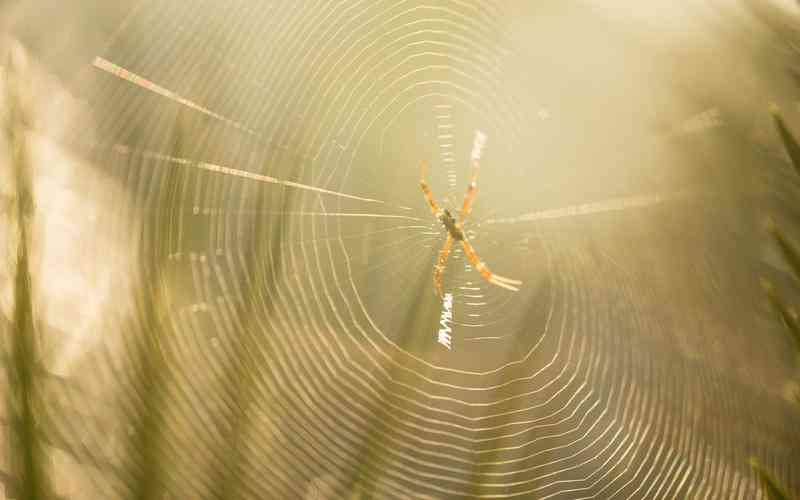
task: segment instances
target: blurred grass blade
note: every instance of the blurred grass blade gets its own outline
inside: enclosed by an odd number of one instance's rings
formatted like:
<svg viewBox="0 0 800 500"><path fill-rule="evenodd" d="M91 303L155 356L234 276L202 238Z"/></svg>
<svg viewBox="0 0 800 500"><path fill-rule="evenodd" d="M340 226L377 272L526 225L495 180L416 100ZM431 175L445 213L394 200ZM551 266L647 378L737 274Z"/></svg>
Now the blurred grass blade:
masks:
<svg viewBox="0 0 800 500"><path fill-rule="evenodd" d="M796 279L800 280L800 254L777 227L772 222L768 228L775 239L784 257L791 268Z"/></svg>
<svg viewBox="0 0 800 500"><path fill-rule="evenodd" d="M143 338L140 343L136 355L137 366L133 381L135 389L130 392L142 395L141 400L134 400L135 413L130 416L130 438L128 460L125 477L128 481L129 499L144 500L160 497L162 471L160 445L164 421L163 400L166 368L160 345L160 320L159 309L160 295L155 285L148 297L144 292L142 301L143 319ZM143 273L143 279L148 280L148 273ZM150 289L143 287L143 292Z"/></svg>
<svg viewBox="0 0 800 500"><path fill-rule="evenodd" d="M763 491L765 492L768 499L773 500L791 500L792 497L780 486L772 475L765 469L761 465L753 456L750 460L750 465L756 472L761 482Z"/></svg>
<svg viewBox="0 0 800 500"><path fill-rule="evenodd" d="M396 399L392 386L400 376L399 364L396 360L395 355L387 364L388 369L383 383L376 387L378 392L376 399L370 403L364 429L364 436L355 455L356 459L349 479L345 481L344 488L347 495L359 494L366 499L378 498L377 494L385 461L385 449L389 447L388 441L390 429L388 413ZM438 307L438 303L429 300L429 276L421 272L416 281L417 294L414 301L410 306L398 331L404 332L398 339L397 343L405 351L410 349L415 333L420 331L418 321L425 316L423 307Z"/></svg>
<svg viewBox="0 0 800 500"><path fill-rule="evenodd" d="M247 462L245 441L252 432L252 422L248 421L252 410L256 408L257 388L265 374L256 363L256 353L269 353L269 348L262 335L258 335L258 318L261 313L267 318L274 315L274 299L277 294L277 285L283 266L282 243L286 237L286 215L290 210L293 195L283 192L282 209L271 221L260 217L268 217L267 198L259 195L255 200L255 213L260 215L254 220L252 248L247 261L247 268L254 279L248 282L248 292L241 307L242 326L240 331L229 339L231 347L223 376L223 398L233 406L230 413L222 416L220 428L228 430L223 432L224 441L218 450L218 457L224 461L215 472L209 497L218 500L234 500L241 497L244 481L244 468ZM265 232L268 227L275 229L270 237Z"/></svg>
<svg viewBox="0 0 800 500"><path fill-rule="evenodd" d="M123 477L127 484L128 499L145 500L164 497L166 488L165 483L166 458L164 450L171 429L167 427L168 388L172 379L168 359L168 323L165 319L167 307L165 303L166 263L177 244L175 240L178 230L180 194L185 176L184 170L178 165L168 170L164 183L164 193L158 212L162 217L151 219L154 250L150 252L143 248L139 275L140 283L137 292L140 329L133 328L132 332L136 337L132 343L134 364L130 392L132 414L128 416L130 420L130 438L126 465ZM179 115L172 137L172 155L179 158L182 153L184 140L181 120ZM143 232L141 242L145 245L148 240Z"/></svg>
<svg viewBox="0 0 800 500"><path fill-rule="evenodd" d="M795 342L795 348L800 349L800 325L798 325L797 317L791 312L783 301L778 296L774 289L773 285L767 281L762 281L762 285L772 306L783 320L787 327Z"/></svg>
<svg viewBox="0 0 800 500"><path fill-rule="evenodd" d="M17 258L14 281L14 301L11 325L9 376L10 388L9 394L10 446L12 472L18 478L16 496L20 500L39 500L49 498L49 487L45 467L47 460L43 443L38 439L37 414L40 404L37 384L35 315L30 268L29 248L34 205L33 186L25 135L26 119L20 94L19 74L25 59L20 46L12 45L6 65L7 110L6 136L10 149L12 174L15 185L17 228Z"/></svg>
<svg viewBox="0 0 800 500"><path fill-rule="evenodd" d="M796 171L800 174L800 147L786 125L779 108L774 104L770 106L770 112L773 118L776 127L778 131L782 142L787 152L788 153Z"/></svg>
<svg viewBox="0 0 800 500"><path fill-rule="evenodd" d="M796 86L800 89L800 74L796 69L792 68L788 69L791 78Z"/></svg>

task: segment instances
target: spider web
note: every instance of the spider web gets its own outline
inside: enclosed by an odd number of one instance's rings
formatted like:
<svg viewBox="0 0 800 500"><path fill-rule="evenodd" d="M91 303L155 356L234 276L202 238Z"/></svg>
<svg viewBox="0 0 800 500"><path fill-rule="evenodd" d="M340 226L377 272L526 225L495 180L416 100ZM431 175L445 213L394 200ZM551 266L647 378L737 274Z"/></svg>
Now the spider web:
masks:
<svg viewBox="0 0 800 500"><path fill-rule="evenodd" d="M258 381L254 383L241 496L251 498L343 498L351 489L371 489L376 498L753 498L757 484L745 460L760 444L747 423L730 415L748 414L755 403L772 419L767 427L776 437L798 437L780 426L781 404L702 364L715 338L681 334L712 324L723 285L713 256L736 240L729 226L709 232L710 222L694 213L718 213L721 200L692 190L619 196L550 208L530 199L541 168L526 140L542 131L550 117L511 81L511 43L503 37L512 9L501 2L344 2L142 2L83 78L98 136L71 135L72 144L123 191L117 204L108 202L117 259L128 244L142 260L166 247L166 298L177 395L170 411L171 445L184 452L171 459L167 489L184 498L205 498L212 488L205 471L222 467L214 452L225 427L214 420L225 404L225 371L244 342L258 352ZM445 291L455 295L451 350L436 343L442 306L433 289L433 265L447 233L429 211L419 187L419 161L430 162L429 183L437 201L457 214L470 173L469 157L475 129L487 132L474 210L465 223L466 234L494 273L524 281L517 294L486 284L455 246L445 272ZM113 394L82 367L99 367L110 375L123 368L125 334L109 335L71 367L78 386ZM60 429L64 441L75 444L85 436L92 459L114 470L120 463L117 447L128 429L84 420L82 430ZM107 494L115 479L92 472L92 487ZM791 447L778 444L765 455L791 463ZM687 293L687 285L697 273L709 284ZM132 305L118 307L120 316L142 314ZM675 258L674 276L657 264ZM783 479L797 483L796 473L784 470ZM674 234L689 235L686 244L674 242ZM64 406L80 407L84 395Z"/></svg>
<svg viewBox="0 0 800 500"><path fill-rule="evenodd" d="M429 38L443 29L417 12L421 7L413 7L396 26L391 15L388 20L393 27L388 33L377 33L375 27L347 36L348 49L331 54L298 51L297 67L304 71L304 82L275 94L274 99L295 118L278 139L274 130L257 131L254 127L215 111L158 82L98 55L94 67L207 117L210 123L229 127L261 145L266 163L283 152L299 163L286 166L294 170L284 178L249 171L253 166L217 164L198 158L179 158L147 149L137 151L125 144L111 144L112 150L125 156L135 152L157 163L199 169L219 175L207 177L209 183L221 183L221 174L286 187L300 193L293 209L272 212L288 216L286 223L296 237L287 242L292 268L307 269L310 264L295 249L310 251L318 260L324 240L334 253L307 278L336 279L336 290L348 309L355 306L361 316L355 327L368 338L397 348L403 333L403 318L419 293L418 276L424 271L431 275L436 253L443 243L444 229L428 212L418 187L418 164L424 157L433 160L432 184L444 195L440 200L456 213L468 174L471 137L476 127L490 127L498 132L497 148L511 149L518 124L497 118L492 107L512 108L514 104L496 94L498 58L485 47L492 42L484 38L465 45L466 33L487 31L489 15L471 20L455 10L434 7L422 9L443 16L438 22L455 26L444 40ZM456 325L464 330L458 342L511 339L520 332L517 302L531 299L529 294L498 293L474 271L456 247L446 282L454 290L458 311ZM426 338L416 338L422 352L408 351L421 362L430 364L437 321L434 307ZM514 270L523 260L510 251L498 251L502 246L497 238L485 242L487 257L502 259L503 267ZM242 215L241 209L193 206L194 216L212 216L209 226L230 226L231 220L214 221L215 212ZM480 246L481 219L467 221L468 235ZM380 190L388 170L396 172L392 190ZM218 258L232 242L226 242L211 251ZM301 183L292 179L299 172L310 172ZM306 82L331 82L316 89ZM463 370L476 363L465 356ZM418 152L420 158L409 158L408 150ZM262 104L267 110L275 106L269 100ZM389 14L376 12L377 20ZM436 303L432 292L427 303Z"/></svg>

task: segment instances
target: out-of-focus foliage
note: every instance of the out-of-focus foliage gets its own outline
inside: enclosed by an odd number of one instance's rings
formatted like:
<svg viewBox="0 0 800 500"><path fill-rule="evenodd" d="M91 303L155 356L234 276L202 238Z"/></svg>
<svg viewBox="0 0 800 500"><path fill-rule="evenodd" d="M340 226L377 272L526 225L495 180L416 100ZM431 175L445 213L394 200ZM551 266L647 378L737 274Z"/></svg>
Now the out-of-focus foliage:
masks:
<svg viewBox="0 0 800 500"><path fill-rule="evenodd" d="M751 465L757 473L761 481L763 489L769 500L791 500L790 496L783 487L779 485L772 475L755 459L751 459Z"/></svg>
<svg viewBox="0 0 800 500"><path fill-rule="evenodd" d="M25 132L28 122L19 94L19 87L24 84L19 78L17 67L22 63L23 53L14 45L5 59L4 85L6 106L4 120L5 137L9 152L9 159L16 198L15 205L10 211L16 218L6 222L16 233L16 261L14 266L13 303L10 332L5 338L9 387L8 411L11 472L15 477L10 494L22 500L41 500L49 497L49 487L45 465L46 461L44 447L39 435L38 425L41 420L41 401L36 364L38 358L35 310L31 282L29 245L31 234L31 222L34 206L34 196L28 157Z"/></svg>
<svg viewBox="0 0 800 500"><path fill-rule="evenodd" d="M765 282L765 290L771 303L782 319L792 338L792 346L800 355L800 325L798 325L798 315L778 294L771 283ZM768 228L778 248L794 274L794 278L800 282L800 254L784 233L774 221L770 221ZM772 114L778 133L796 171L800 174L800 146L788 128L777 107L773 105L770 110Z"/></svg>
<svg viewBox="0 0 800 500"><path fill-rule="evenodd" d="M763 283L766 295L770 303L782 320L791 338L792 347L800 356L800 324L798 324L798 315L777 292L773 284L764 279ZM770 109L777 132L796 172L800 175L800 146L786 124L777 105L771 105ZM800 253L774 221L770 219L768 229L781 253L791 269L796 280L800 281ZM791 498L787 492L780 486L769 471L762 466L753 458L750 463L761 479L763 489L770 500L782 500ZM795 392L795 398L800 404L800 394Z"/></svg>

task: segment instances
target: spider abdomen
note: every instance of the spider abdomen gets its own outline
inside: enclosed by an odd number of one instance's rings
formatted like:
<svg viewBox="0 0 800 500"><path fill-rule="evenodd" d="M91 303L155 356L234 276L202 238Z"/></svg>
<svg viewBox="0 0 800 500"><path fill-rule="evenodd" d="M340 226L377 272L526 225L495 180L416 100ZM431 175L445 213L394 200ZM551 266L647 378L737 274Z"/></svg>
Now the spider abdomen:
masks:
<svg viewBox="0 0 800 500"><path fill-rule="evenodd" d="M464 239L464 235L463 231L459 225L455 220L448 210L445 209L440 218L441 222L445 227L452 238L457 241L460 241Z"/></svg>

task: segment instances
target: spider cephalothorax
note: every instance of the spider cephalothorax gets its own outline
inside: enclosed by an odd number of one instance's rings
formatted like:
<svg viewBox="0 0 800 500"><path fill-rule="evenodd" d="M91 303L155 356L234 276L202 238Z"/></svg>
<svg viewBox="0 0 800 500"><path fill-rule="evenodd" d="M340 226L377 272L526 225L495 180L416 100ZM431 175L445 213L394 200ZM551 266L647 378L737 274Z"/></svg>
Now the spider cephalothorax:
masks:
<svg viewBox="0 0 800 500"><path fill-rule="evenodd" d="M444 209L441 214L438 218L447 230L450 236L456 241L460 241L464 239L464 233L462 229L448 209Z"/></svg>
<svg viewBox="0 0 800 500"><path fill-rule="evenodd" d="M479 169L480 152L486 140L486 136L479 131L476 132L475 145L472 152L473 173L464 196L464 201L458 221L452 216L448 209L442 208L437 204L426 181L427 169L427 164L424 160L421 165L421 176L420 185L433 215L442 223L448 232L446 241L439 253L433 276L434 284L437 294L441 297L443 293L442 288L442 276L454 241L460 242L470 263L481 275L485 279L494 285L517 292L520 281L502 277L491 272L488 268L479 258L476 252L466 237L463 230L463 223L466 217L470 213L477 189L476 183Z"/></svg>

